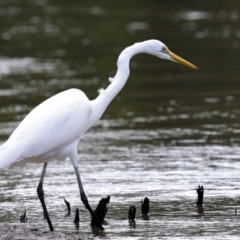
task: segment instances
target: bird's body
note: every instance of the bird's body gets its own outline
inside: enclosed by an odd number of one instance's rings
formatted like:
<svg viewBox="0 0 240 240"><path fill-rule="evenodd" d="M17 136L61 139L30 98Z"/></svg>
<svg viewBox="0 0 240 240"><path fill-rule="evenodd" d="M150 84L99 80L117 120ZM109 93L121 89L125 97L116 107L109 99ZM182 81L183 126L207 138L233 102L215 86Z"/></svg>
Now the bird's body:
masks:
<svg viewBox="0 0 240 240"><path fill-rule="evenodd" d="M4 169L13 166L23 166L28 162L34 162L41 163L50 161L55 159L59 160L63 160L67 158L72 148L76 146L83 134L94 124L92 104L81 90L75 89L71 89L60 93L48 99L39 105L29 113L12 134L6 143L0 147L0 168Z"/></svg>
<svg viewBox="0 0 240 240"><path fill-rule="evenodd" d="M147 53L161 58L178 62L193 69L198 69L195 66L174 54L161 42L156 40L149 40L139 43L137 43L123 50L118 59L117 65L118 69L115 77L110 79L111 83L105 90L101 90L99 96L93 100L89 100L81 90L75 89L71 89L60 93L46 100L31 111L19 125L4 144L0 146L0 169L4 169L15 166L24 166L27 162L44 163L42 174L37 191L44 210L50 229L53 230L50 219L48 215L43 196L43 182L48 162L55 159L63 160L69 157L74 167L79 187L81 198L86 207L98 223L99 229L103 229L99 221L93 212L89 204L83 189L78 168L77 146L84 133L90 128L99 120L109 104L115 97L125 84L130 74L129 63L131 58L135 55L141 53Z"/></svg>

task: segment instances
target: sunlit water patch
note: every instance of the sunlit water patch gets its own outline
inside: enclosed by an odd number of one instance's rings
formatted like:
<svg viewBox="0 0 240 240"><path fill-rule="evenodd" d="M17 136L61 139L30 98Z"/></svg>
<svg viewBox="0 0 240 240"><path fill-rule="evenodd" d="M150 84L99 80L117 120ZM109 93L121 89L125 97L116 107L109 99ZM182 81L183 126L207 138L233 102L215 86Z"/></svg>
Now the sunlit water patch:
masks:
<svg viewBox="0 0 240 240"><path fill-rule="evenodd" d="M178 13L175 16L176 20L182 19L185 20L189 21L200 20L208 19L212 18L212 14L211 12L201 11L182 11Z"/></svg>
<svg viewBox="0 0 240 240"><path fill-rule="evenodd" d="M61 60L48 60L42 61L42 62L37 59L31 58L11 58L4 57L0 58L0 71L1 75L17 74L46 73L54 71L56 71L57 68L64 67L64 65Z"/></svg>

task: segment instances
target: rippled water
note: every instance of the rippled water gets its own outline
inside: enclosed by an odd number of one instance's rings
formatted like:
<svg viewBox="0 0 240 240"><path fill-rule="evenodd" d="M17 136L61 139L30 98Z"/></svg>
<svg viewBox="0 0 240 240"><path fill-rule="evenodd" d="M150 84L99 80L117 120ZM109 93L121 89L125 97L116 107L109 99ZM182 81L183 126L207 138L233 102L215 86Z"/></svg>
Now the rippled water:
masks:
<svg viewBox="0 0 240 240"><path fill-rule="evenodd" d="M91 131L82 142L80 156L81 160L80 164L85 188L92 206L96 206L101 197L111 195L111 199L105 225L105 238L110 239L135 238L140 239L148 237L152 239L164 237L193 237L209 239L214 236L223 238L229 235L239 235L238 225L239 217L235 216L235 210L239 205L239 166L238 161L240 153L239 148L226 146L166 146L152 142L152 137L156 132L144 134L144 131L127 130L123 131L103 131ZM52 164L48 169L45 184L46 200L56 231L62 231L72 233L78 232L73 224L74 212L68 217L63 198L69 200L73 209L80 207L80 232L91 236L90 219L89 214L80 203L78 189L73 169L69 161L58 164ZM36 188L42 168L34 165L28 165L24 172L13 170L2 175L2 186L1 221L16 222L24 210L28 211L29 226L48 228L43 220L41 207L36 195ZM204 216L199 215L196 205L196 186L202 183L205 187L204 210ZM150 199L150 220L143 220L140 213L140 201L147 195ZM127 218L128 210L131 204L137 206L136 228L129 227ZM94 143L94 148L89 146Z"/></svg>
<svg viewBox="0 0 240 240"><path fill-rule="evenodd" d="M235 215L235 209L239 209L240 193L239 181L240 135L239 59L240 43L239 13L240 5L238 0L193 2L185 1L117 1L113 3L106 1L80 1L28 0L13 0L0 2L0 138L3 143L19 123L31 109L47 98L59 92L72 87L82 89L92 99L97 96L97 89L108 86L108 77L115 74L117 57L123 48L136 42L153 38L162 40L173 51L200 67L201 71L192 71L176 64L160 60L151 56L141 55L134 57L131 63L131 76L125 87L108 108L101 121L87 133L79 146L79 164L86 193L94 209L101 198L110 195L111 199L105 225L105 232L100 236L91 230L89 213L84 209L80 199L74 170L69 161L52 163L48 168L44 186L47 205L56 231L72 234L83 233L90 237L109 239L237 239L239 235L238 223L240 217ZM28 216L28 225L48 230L47 223L43 219L41 206L36 193L36 189L42 169L41 165L28 165L23 169L11 169L0 174L0 222L15 223L26 209ZM199 184L205 186L204 205L204 216L200 213L195 204L197 199L196 189ZM140 200L147 196L150 200L150 216L148 220L142 218L140 211ZM130 205L137 206L136 227L129 226L127 218ZM73 223L75 207L80 207L80 226L78 230ZM73 211L68 217L63 197L70 201Z"/></svg>

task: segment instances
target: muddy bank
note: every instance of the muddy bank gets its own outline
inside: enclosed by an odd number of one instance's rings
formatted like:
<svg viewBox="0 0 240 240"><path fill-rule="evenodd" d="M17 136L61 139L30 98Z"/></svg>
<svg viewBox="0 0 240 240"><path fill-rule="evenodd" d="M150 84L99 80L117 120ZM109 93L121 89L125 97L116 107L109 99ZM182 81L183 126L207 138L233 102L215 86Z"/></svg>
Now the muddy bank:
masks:
<svg viewBox="0 0 240 240"><path fill-rule="evenodd" d="M84 236L80 234L67 235L62 233L56 232L52 232L44 230L37 229L35 228L31 228L24 224L4 224L0 226L0 239L3 240L51 240L55 239L60 240L87 240L91 239Z"/></svg>

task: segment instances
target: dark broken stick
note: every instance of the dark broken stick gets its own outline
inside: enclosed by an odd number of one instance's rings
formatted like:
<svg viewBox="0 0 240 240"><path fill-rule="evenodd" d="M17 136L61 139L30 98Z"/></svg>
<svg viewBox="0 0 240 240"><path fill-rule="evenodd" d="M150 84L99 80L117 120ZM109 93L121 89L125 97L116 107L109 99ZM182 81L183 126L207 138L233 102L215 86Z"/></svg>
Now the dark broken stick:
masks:
<svg viewBox="0 0 240 240"><path fill-rule="evenodd" d="M149 212L149 204L150 200L146 197L145 196L144 200L141 200L141 211L143 215L147 215Z"/></svg>
<svg viewBox="0 0 240 240"><path fill-rule="evenodd" d="M74 223L79 223L80 220L79 215L79 210L77 207L74 221Z"/></svg>
<svg viewBox="0 0 240 240"><path fill-rule="evenodd" d="M101 224L102 223L103 223L108 210L107 204L110 202L110 196L105 197L107 198L102 198L99 202L98 206L97 207L94 211L94 212L99 220ZM91 224L92 226L97 225L96 221L92 217Z"/></svg>
<svg viewBox="0 0 240 240"><path fill-rule="evenodd" d="M136 212L136 208L133 204L132 207L131 205L128 213L129 224L131 225L135 225L135 218Z"/></svg>
<svg viewBox="0 0 240 240"><path fill-rule="evenodd" d="M204 187L199 185L197 189L196 190L198 195L198 199L196 203L199 207L200 206L203 204L204 188Z"/></svg>
<svg viewBox="0 0 240 240"><path fill-rule="evenodd" d="M71 210L70 204L65 198L64 200L64 201L67 207L69 213Z"/></svg>
<svg viewBox="0 0 240 240"><path fill-rule="evenodd" d="M20 221L20 222L25 223L27 222L26 212L26 210L22 216L21 214Z"/></svg>

